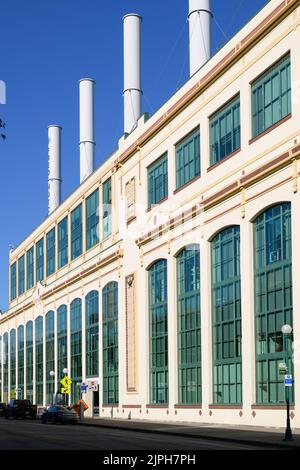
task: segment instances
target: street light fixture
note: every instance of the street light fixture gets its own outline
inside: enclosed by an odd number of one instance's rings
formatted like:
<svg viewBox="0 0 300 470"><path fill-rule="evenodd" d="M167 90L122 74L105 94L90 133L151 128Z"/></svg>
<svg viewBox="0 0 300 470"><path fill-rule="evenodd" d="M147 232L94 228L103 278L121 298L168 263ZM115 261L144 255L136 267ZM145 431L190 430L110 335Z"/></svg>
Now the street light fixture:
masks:
<svg viewBox="0 0 300 470"><path fill-rule="evenodd" d="M292 332L292 327L288 324L286 324L282 326L281 331L283 335L283 344L284 356L286 367L286 374L290 373L289 372L289 346L288 342ZM285 434L284 441L293 441L293 437L291 428L290 423L290 387L285 384L285 396L287 408L287 417Z"/></svg>

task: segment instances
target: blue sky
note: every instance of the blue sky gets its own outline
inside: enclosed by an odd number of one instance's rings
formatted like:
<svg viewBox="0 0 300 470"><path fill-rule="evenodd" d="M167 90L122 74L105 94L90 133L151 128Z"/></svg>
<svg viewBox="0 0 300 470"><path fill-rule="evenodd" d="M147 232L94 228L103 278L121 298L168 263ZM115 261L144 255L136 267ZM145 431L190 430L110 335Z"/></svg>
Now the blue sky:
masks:
<svg viewBox="0 0 300 470"><path fill-rule="evenodd" d="M143 15L142 36L142 77L144 94L143 110L153 114L188 78L189 71L188 50L187 0L0 0L0 20L1 42L0 77L7 84L7 105L0 105L0 117L7 122L7 139L0 142L0 228L0 309L6 310L8 303L8 255L9 245L17 246L47 215L47 125L58 124L63 126L62 143L62 198L66 198L79 184L79 129L78 79L89 76L96 80L96 163L97 167L117 146L117 142L123 131L123 67L122 16L134 11ZM213 29L213 53L229 39L265 4L267 0L210 0L214 14Z"/></svg>

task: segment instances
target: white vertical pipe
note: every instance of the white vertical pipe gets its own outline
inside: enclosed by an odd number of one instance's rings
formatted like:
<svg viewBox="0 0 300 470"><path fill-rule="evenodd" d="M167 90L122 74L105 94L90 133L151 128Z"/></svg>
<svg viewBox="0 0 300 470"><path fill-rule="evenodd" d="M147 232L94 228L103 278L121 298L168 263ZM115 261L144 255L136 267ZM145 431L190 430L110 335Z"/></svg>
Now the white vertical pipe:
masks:
<svg viewBox="0 0 300 470"><path fill-rule="evenodd" d="M124 115L124 132L128 134L134 129L141 114L141 99L142 95L141 84L141 26L142 18L139 14L132 13L123 17L124 33Z"/></svg>
<svg viewBox="0 0 300 470"><path fill-rule="evenodd" d="M211 58L211 21L212 15L210 7L210 0L189 0L189 13L188 17L189 23L190 53L190 77Z"/></svg>
<svg viewBox="0 0 300 470"><path fill-rule="evenodd" d="M61 127L56 125L50 125L48 128L48 213L49 215L60 205L61 201L61 131Z"/></svg>
<svg viewBox="0 0 300 470"><path fill-rule="evenodd" d="M95 151L94 130L94 89L95 81L89 78L85 78L79 81L80 109L80 181L81 183L93 173L94 169L94 155Z"/></svg>

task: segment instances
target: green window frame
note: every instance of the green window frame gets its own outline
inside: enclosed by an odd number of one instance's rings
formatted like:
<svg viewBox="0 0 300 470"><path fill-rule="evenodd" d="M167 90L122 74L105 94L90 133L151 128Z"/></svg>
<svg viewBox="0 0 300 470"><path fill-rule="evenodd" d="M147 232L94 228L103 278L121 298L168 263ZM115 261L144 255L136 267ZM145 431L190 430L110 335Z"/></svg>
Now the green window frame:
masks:
<svg viewBox="0 0 300 470"><path fill-rule="evenodd" d="M43 345L43 316L38 316L35 321L35 386L36 392L35 399L35 403L41 405L43 404Z"/></svg>
<svg viewBox="0 0 300 470"><path fill-rule="evenodd" d="M23 255L19 258L18 263L18 294L19 296L23 294L25 291L25 255Z"/></svg>
<svg viewBox="0 0 300 470"><path fill-rule="evenodd" d="M8 403L9 399L8 394L9 374L8 375L9 369L8 365L9 361L9 337L7 331L3 336L3 399L4 403Z"/></svg>
<svg viewBox="0 0 300 470"><path fill-rule="evenodd" d="M46 355L45 359L46 363L45 365L46 371L46 404L49 405L53 403L53 397L55 390L55 378L50 376L50 371L55 371L55 320L55 316L54 311L50 311L46 313L45 322L45 329L46 327L45 336L45 351Z"/></svg>
<svg viewBox="0 0 300 470"><path fill-rule="evenodd" d="M0 375L2 379L2 372L3 368L2 370L3 365L2 356L2 337L0 334ZM1 380L0 393L0 403L2 403L3 402L2 397L2 382Z"/></svg>
<svg viewBox="0 0 300 470"><path fill-rule="evenodd" d="M90 291L85 298L85 314L86 336L86 377L98 377L99 375L99 308L99 296L98 291Z"/></svg>
<svg viewBox="0 0 300 470"><path fill-rule="evenodd" d="M17 296L17 263L15 262L11 265L10 272L10 285L11 301L15 300Z"/></svg>
<svg viewBox="0 0 300 470"><path fill-rule="evenodd" d="M282 58L265 72L265 73L252 83L252 138L256 137L291 113L291 62L289 53Z"/></svg>
<svg viewBox="0 0 300 470"><path fill-rule="evenodd" d="M88 250L94 246L99 243L99 191L97 188L91 195L86 198L86 250Z"/></svg>
<svg viewBox="0 0 300 470"><path fill-rule="evenodd" d="M235 151L240 148L240 138L241 140L240 131L240 97L239 95L235 97L228 103L211 116L209 120L210 134L210 166L214 165L222 160Z"/></svg>
<svg viewBox="0 0 300 470"><path fill-rule="evenodd" d="M26 256L26 289L29 290L34 286L34 247L33 247L29 250L27 251Z"/></svg>
<svg viewBox="0 0 300 470"><path fill-rule="evenodd" d="M104 239L111 235L112 231L112 195L111 178L108 178L103 184L103 237Z"/></svg>
<svg viewBox="0 0 300 470"><path fill-rule="evenodd" d="M43 236L36 244L35 250L36 254L36 282L39 282L44 280L44 238Z"/></svg>
<svg viewBox="0 0 300 470"><path fill-rule="evenodd" d="M58 269L62 268L64 266L68 263L68 216L65 217L65 218L61 220L58 224Z"/></svg>
<svg viewBox="0 0 300 470"><path fill-rule="evenodd" d="M76 298L71 302L70 309L70 340L71 352L70 356L71 362L71 376L72 380L71 389L71 400L75 403L81 396L81 390L77 383L81 384L82 380L82 299Z"/></svg>
<svg viewBox="0 0 300 470"><path fill-rule="evenodd" d="M55 272L56 268L56 240L55 227L49 231L46 235L46 273L47 277L51 275Z"/></svg>
<svg viewBox="0 0 300 470"><path fill-rule="evenodd" d="M16 389L16 331L17 330L13 329L10 332L10 392L11 398L15 398L15 394L14 393Z"/></svg>
<svg viewBox="0 0 300 470"><path fill-rule="evenodd" d="M148 206L149 208L153 205L157 204L168 196L168 153L166 153L158 159L147 168L148 180Z"/></svg>
<svg viewBox="0 0 300 470"><path fill-rule="evenodd" d="M26 399L31 400L29 401L33 402L33 358L34 354L33 345L33 322L29 320L26 324Z"/></svg>
<svg viewBox="0 0 300 470"><path fill-rule="evenodd" d="M81 204L75 208L71 213L71 260L73 260L80 256L82 253L82 248L83 250L82 243L82 204Z"/></svg>
<svg viewBox="0 0 300 470"><path fill-rule="evenodd" d="M200 175L200 168L201 164L200 159L200 129L198 128L188 135L175 146L176 162L176 189L178 189L186 184L195 178Z"/></svg>
<svg viewBox="0 0 300 470"><path fill-rule="evenodd" d="M283 203L271 207L259 215L254 222L254 265L255 287L255 322L256 344L256 360L257 404L283 404L285 400L283 378L279 373L279 363L284 362L283 339L281 328L284 324L293 324L292 265L291 218L291 203ZM289 370L292 374L293 366L291 356L289 362ZM288 342L289 351L292 351L291 337Z"/></svg>
<svg viewBox="0 0 300 470"><path fill-rule="evenodd" d="M64 377L63 369L68 368L68 355L67 332L68 327L67 322L67 305L61 305L57 310L57 386L59 390L61 387L60 380Z"/></svg>
<svg viewBox="0 0 300 470"><path fill-rule="evenodd" d="M179 404L187 405L200 404L202 399L201 388L201 330L200 307L200 251L198 245L190 245L182 250L177 257L177 312L178 334L178 394Z"/></svg>
<svg viewBox="0 0 300 470"><path fill-rule="evenodd" d="M225 229L218 233L211 242L212 272L212 312L213 344L213 400L214 404L242 404L242 349L241 302L240 250L240 229L237 225Z"/></svg>
<svg viewBox="0 0 300 470"><path fill-rule="evenodd" d="M168 299L167 276L167 260L162 259L155 262L149 269L149 295L150 345L150 400L151 404L168 404L168 311Z"/></svg>
<svg viewBox="0 0 300 470"><path fill-rule="evenodd" d="M111 282L103 288L102 297L103 332L103 404L119 404L119 375L118 346L118 282Z"/></svg>
<svg viewBox="0 0 300 470"><path fill-rule="evenodd" d="M18 349L17 353L18 357L18 371L17 369L18 376L17 381L19 390L17 396L18 399L23 399L24 397L24 353L25 349L24 338L24 327L25 326L21 325L18 328L17 333Z"/></svg>

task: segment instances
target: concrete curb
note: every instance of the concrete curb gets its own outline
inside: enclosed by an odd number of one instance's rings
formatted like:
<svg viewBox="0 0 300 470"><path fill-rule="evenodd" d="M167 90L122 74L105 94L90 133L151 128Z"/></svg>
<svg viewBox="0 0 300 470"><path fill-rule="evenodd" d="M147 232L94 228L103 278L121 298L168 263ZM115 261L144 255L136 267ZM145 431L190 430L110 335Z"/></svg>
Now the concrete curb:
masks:
<svg viewBox="0 0 300 470"><path fill-rule="evenodd" d="M90 422L88 423L83 421L79 423L81 426L100 427L108 429L113 429L152 434L163 434L171 436L176 436L194 438L204 439L204 440L228 442L240 444L251 445L251 446L255 445L259 447L277 447L288 450L300 450L300 446L297 444L278 442L280 443L269 442L271 441L252 440L239 438L229 437L215 436L203 434L196 434L192 432L182 432L144 428L138 427L128 427L117 424L112 425L99 423L99 424Z"/></svg>

